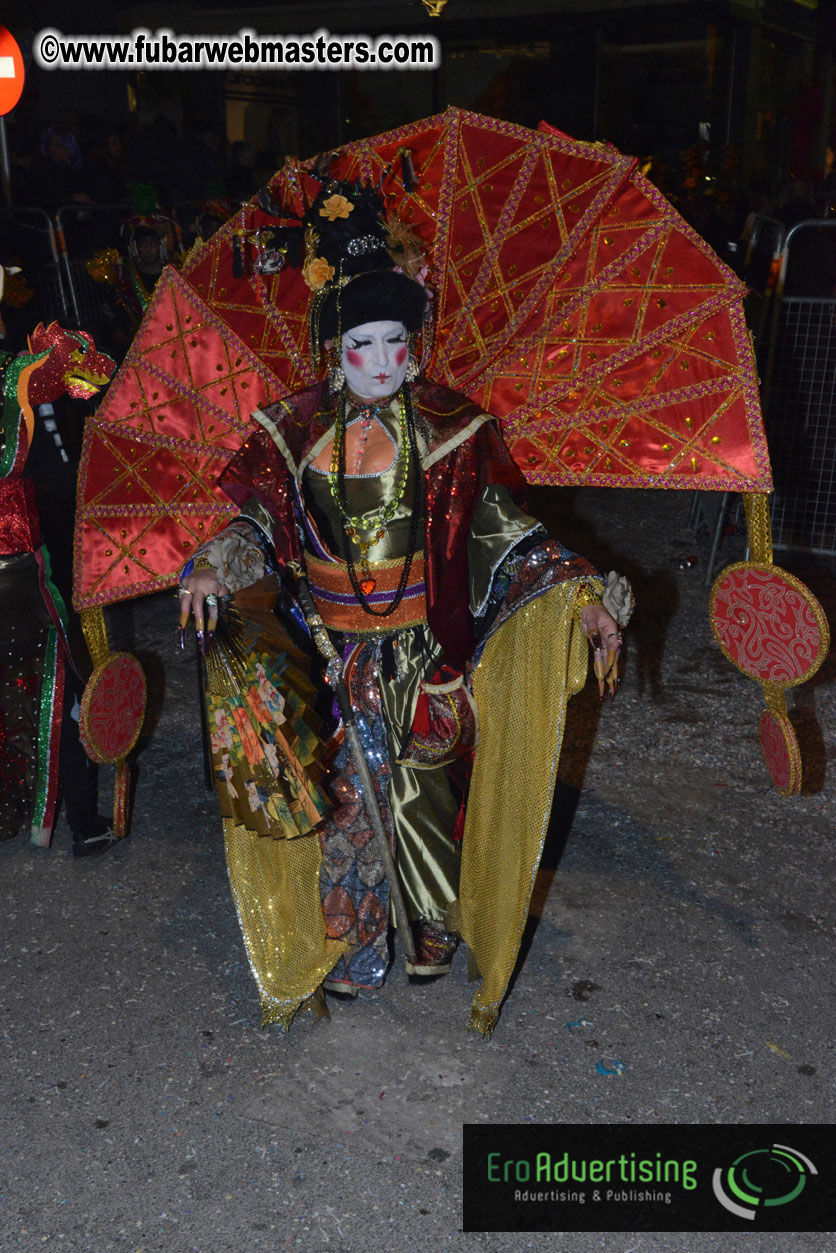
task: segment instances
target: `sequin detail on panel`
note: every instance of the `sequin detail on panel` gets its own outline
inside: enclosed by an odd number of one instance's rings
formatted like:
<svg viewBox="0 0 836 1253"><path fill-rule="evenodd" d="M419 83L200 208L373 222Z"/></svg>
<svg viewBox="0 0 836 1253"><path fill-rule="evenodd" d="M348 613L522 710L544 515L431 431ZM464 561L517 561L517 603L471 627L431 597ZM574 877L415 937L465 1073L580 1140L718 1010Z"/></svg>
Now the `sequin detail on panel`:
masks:
<svg viewBox="0 0 836 1253"><path fill-rule="evenodd" d="M571 552L553 538L530 545L528 537L509 554L497 572L485 612L477 622L477 634L479 638L478 657L488 638L517 610L555 585L570 579L597 576L597 571L586 559Z"/></svg>
<svg viewBox="0 0 836 1253"><path fill-rule="evenodd" d="M389 889L363 802L361 786L347 744L343 743L334 760L336 775L329 789L337 806L320 834L321 850L320 889L327 936L345 941L347 948L328 977L329 985L340 983L370 988L382 985L389 963L387 934L389 917ZM385 726L382 718L377 684L379 646L372 642L362 645L350 677L351 698L356 712L357 728L375 786L383 824L392 846L394 842L394 824L388 797L390 770Z"/></svg>

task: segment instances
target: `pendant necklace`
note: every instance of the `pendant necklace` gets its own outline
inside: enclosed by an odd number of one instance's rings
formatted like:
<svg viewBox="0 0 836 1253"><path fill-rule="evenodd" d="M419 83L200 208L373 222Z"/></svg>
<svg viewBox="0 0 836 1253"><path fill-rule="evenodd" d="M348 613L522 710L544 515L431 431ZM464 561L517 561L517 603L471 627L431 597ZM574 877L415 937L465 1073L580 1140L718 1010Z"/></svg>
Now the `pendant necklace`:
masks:
<svg viewBox="0 0 836 1253"><path fill-rule="evenodd" d="M406 425L406 407L402 394L399 400L400 447L398 451L399 470L394 495L372 518L364 520L358 515L351 515L345 496L344 475L346 444L348 398L344 396L341 414L336 426L331 462L328 477L331 494L342 516L344 534L360 549L360 587L365 597L371 595L377 582L371 574L368 555L371 547L386 536L389 522L396 512L403 498L409 473L410 459ZM358 469L369 430L378 413L389 404L388 399L384 404L370 405L360 410L361 432L355 463Z"/></svg>
<svg viewBox="0 0 836 1253"><path fill-rule="evenodd" d="M362 609L371 616L386 617L393 613L403 599L417 546L419 517L422 513L423 481L416 439L414 415L408 385L404 384L399 395L399 422L400 444L398 455L399 470L393 498L369 520L350 514L345 494L346 460L346 437L348 399L345 395L337 420L330 468L328 475L330 491L343 520L343 551L353 591ZM416 466L415 483L415 497L411 511L407 549L398 584L390 604L381 610L375 609L369 601L377 582L371 573L368 553L371 547L386 536L388 527L403 499L412 463ZM386 405L381 404L361 410L361 420L368 416L369 424ZM353 543L360 550L359 578L351 549Z"/></svg>

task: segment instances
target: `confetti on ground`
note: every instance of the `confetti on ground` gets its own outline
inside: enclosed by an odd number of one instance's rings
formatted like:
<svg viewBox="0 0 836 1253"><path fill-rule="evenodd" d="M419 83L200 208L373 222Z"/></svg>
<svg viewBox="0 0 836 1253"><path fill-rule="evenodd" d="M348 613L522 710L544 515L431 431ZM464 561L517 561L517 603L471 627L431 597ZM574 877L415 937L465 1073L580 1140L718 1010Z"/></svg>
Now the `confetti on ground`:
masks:
<svg viewBox="0 0 836 1253"><path fill-rule="evenodd" d="M617 1059L612 1059L612 1065L607 1067L601 1059L596 1064L596 1072L601 1075L610 1077L623 1074L625 1069L625 1064L621 1061Z"/></svg>

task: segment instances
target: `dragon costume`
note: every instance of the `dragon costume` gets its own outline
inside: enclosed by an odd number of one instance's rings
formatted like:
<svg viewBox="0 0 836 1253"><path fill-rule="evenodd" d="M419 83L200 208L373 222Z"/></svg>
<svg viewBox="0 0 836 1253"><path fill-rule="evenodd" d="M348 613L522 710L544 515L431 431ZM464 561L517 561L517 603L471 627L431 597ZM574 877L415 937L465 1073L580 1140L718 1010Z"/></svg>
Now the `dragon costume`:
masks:
<svg viewBox="0 0 836 1253"><path fill-rule="evenodd" d="M41 323L29 337L27 353L5 354L0 364L2 383L2 414L0 418L0 693L0 838L9 839L28 826L34 844L49 844L55 819L58 790L58 762L66 665L69 659L64 604L51 578L48 553L41 543L33 480L24 473L35 429L35 410L65 394L87 398L107 381L115 365L110 358L98 353L91 338L83 332L66 331L54 323L45 328Z"/></svg>

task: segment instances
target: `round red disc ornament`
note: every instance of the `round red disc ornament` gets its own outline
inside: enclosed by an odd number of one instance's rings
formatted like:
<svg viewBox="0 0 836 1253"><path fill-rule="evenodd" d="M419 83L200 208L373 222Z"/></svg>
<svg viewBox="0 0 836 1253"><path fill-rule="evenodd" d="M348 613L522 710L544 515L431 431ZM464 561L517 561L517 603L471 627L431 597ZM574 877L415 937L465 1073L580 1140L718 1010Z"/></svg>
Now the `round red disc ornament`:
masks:
<svg viewBox="0 0 836 1253"><path fill-rule="evenodd" d="M815 597L801 581L785 571L765 563L744 562L730 565L718 577L712 590L710 612L712 630L725 656L745 674L759 681L793 687L809 679L821 665L829 647L829 630L823 610Z"/></svg>
<svg viewBox="0 0 836 1253"><path fill-rule="evenodd" d="M778 790L784 795L794 795L800 791L802 776L801 754L794 729L787 715L777 710L765 709L761 714L759 730L762 751L769 772Z"/></svg>
<svg viewBox="0 0 836 1253"><path fill-rule="evenodd" d="M115 762L125 757L135 745L143 723L146 697L146 679L140 663L131 654L122 652L111 655L106 662L96 668L87 684L81 701L80 732L82 742L89 757L96 762Z"/></svg>

